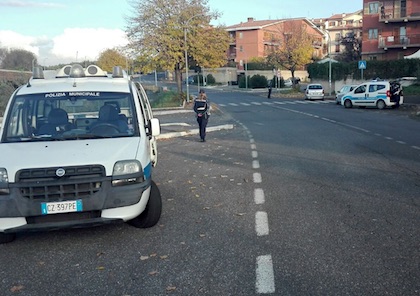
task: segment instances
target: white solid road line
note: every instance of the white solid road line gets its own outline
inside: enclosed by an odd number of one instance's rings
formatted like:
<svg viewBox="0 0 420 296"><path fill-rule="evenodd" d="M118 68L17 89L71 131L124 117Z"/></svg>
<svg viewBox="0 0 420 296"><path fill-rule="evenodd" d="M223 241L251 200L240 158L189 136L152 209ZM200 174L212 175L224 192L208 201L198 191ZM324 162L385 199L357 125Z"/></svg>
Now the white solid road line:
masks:
<svg viewBox="0 0 420 296"><path fill-rule="evenodd" d="M191 126L191 125L187 123L182 122L180 123L161 123L160 126Z"/></svg>

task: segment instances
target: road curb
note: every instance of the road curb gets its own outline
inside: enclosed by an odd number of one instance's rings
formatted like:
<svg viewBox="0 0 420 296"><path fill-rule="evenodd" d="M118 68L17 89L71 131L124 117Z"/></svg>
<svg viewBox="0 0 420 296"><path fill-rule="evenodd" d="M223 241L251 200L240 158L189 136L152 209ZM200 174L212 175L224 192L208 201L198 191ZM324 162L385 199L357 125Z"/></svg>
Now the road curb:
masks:
<svg viewBox="0 0 420 296"><path fill-rule="evenodd" d="M199 134L199 130L198 128L196 129L192 129L184 131L178 132L172 132L161 134L155 138L159 139L157 140L179 137L187 136L192 135L197 135ZM210 132L222 130L229 130L234 128L234 124L224 124L226 125L222 125L207 127L206 132Z"/></svg>

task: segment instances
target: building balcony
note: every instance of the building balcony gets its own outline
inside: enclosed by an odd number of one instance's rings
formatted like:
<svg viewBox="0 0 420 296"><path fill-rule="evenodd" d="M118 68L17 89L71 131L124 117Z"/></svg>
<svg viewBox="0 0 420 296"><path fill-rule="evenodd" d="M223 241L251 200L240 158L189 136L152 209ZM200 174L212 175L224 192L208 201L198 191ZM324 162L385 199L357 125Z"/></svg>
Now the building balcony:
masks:
<svg viewBox="0 0 420 296"><path fill-rule="evenodd" d="M381 49L387 50L389 48L401 48L403 49L411 47L420 47L420 34L410 34L412 35L400 36L385 36L379 37L378 47Z"/></svg>
<svg viewBox="0 0 420 296"><path fill-rule="evenodd" d="M381 10L380 14L379 15L379 21L383 23L394 23L405 22L416 21L420 21L420 12L414 12L410 14L407 14L407 12L403 10L399 10L385 7L385 9Z"/></svg>
<svg viewBox="0 0 420 296"><path fill-rule="evenodd" d="M279 46L281 42L280 43L280 39L264 39L263 42L264 45Z"/></svg>
<svg viewBox="0 0 420 296"><path fill-rule="evenodd" d="M317 49L322 48L323 45L321 41L313 41L312 44L313 47Z"/></svg>

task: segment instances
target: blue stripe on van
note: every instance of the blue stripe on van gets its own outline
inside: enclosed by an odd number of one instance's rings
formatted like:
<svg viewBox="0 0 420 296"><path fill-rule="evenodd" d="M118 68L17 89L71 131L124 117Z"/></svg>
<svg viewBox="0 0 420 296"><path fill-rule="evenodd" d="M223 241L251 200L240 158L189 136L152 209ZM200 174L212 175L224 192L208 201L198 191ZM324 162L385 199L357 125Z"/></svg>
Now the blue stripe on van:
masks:
<svg viewBox="0 0 420 296"><path fill-rule="evenodd" d="M144 173L145 179L151 179L152 167L152 163L150 162L144 169Z"/></svg>

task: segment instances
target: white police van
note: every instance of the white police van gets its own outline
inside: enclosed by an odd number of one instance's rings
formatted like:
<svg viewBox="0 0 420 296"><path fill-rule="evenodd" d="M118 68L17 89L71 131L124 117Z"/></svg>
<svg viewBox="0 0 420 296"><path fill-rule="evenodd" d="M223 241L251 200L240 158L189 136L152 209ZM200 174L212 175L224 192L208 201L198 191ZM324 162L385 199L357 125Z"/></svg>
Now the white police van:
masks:
<svg viewBox="0 0 420 296"><path fill-rule="evenodd" d="M376 107L379 109L383 109L387 107L391 107L396 108L403 104L403 94L401 85L395 81L391 82L387 81L380 81L374 80L370 82L363 83L357 86L351 91L345 94L341 99L341 105L347 108L350 108L354 106L365 107Z"/></svg>
<svg viewBox="0 0 420 296"><path fill-rule="evenodd" d="M114 222L123 221L140 228L150 227L156 224L160 218L162 207L160 192L152 179L152 167L156 164L157 156L155 136L160 134L159 120L153 117L147 96L140 84L135 85L120 67L114 67L113 73L109 74L93 64L85 68L78 64L65 66L51 79L47 79L41 68L36 67L30 81L16 90L7 104L0 135L0 243L12 241L19 232L90 226Z"/></svg>

